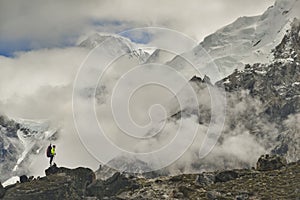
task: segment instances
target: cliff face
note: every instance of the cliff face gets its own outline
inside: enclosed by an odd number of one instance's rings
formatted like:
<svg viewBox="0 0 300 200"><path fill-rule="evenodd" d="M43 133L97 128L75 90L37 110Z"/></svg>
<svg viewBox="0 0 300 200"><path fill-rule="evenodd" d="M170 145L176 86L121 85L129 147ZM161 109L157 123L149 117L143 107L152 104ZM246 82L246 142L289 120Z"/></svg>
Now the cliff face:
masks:
<svg viewBox="0 0 300 200"><path fill-rule="evenodd" d="M121 173L117 172L105 180L95 179L95 174L89 168L83 168L69 169L61 167L53 166L45 170L46 174L45 177L33 179L21 178L22 183L17 183L3 188L0 184L0 198L15 200L19 199L25 200L38 199L45 200L49 199L53 200L64 199L68 200L81 199L184 199L267 199L300 199L300 193L299 189L300 181L300 161L287 164L284 157L264 155L259 158L257 164L256 169L237 169L224 171L206 172L199 174L187 174L175 176L166 176L154 178L146 178L132 174Z"/></svg>

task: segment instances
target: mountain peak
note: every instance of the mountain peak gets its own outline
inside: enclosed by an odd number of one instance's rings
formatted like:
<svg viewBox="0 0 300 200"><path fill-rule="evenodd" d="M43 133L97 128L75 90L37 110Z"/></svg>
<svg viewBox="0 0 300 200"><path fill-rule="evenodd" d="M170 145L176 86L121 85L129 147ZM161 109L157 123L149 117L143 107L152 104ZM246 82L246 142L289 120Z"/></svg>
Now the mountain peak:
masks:
<svg viewBox="0 0 300 200"><path fill-rule="evenodd" d="M80 47L89 48L87 49L92 49L96 47L105 41L110 42L109 40L122 44L123 48L127 48L129 50L134 49L134 44L128 39L124 37L117 35L113 34L101 33L94 33L88 37L79 44Z"/></svg>
<svg viewBox="0 0 300 200"><path fill-rule="evenodd" d="M300 7L300 0L277 0L275 4L267 9L263 14L258 16L242 17L239 18L232 23L218 30L214 33L206 37L200 44L190 51L184 53L184 57L189 58L195 66L199 68L202 74L206 74L212 78L212 82L219 81L213 77L219 77L223 78L231 74L236 69L242 70L246 64L263 63L268 63L274 59L271 52L282 40L286 33L290 28L294 18L300 19L299 13ZM180 66L182 65L176 56L170 63L175 66ZM214 70L211 70L214 65L219 69L219 75L216 75Z"/></svg>

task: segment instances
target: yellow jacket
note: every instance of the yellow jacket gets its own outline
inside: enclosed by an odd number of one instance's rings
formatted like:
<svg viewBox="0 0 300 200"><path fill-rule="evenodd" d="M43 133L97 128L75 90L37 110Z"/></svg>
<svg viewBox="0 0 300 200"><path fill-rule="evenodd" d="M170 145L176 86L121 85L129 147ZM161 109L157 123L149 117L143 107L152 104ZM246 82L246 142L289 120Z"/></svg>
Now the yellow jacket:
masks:
<svg viewBox="0 0 300 200"><path fill-rule="evenodd" d="M55 148L52 147L51 151L51 155L55 155Z"/></svg>

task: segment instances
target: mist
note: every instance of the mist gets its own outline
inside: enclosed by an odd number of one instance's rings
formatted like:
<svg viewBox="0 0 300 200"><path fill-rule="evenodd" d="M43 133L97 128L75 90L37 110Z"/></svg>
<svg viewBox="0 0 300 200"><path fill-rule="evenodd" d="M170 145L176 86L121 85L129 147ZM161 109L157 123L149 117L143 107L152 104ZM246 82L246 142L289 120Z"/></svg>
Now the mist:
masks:
<svg viewBox="0 0 300 200"><path fill-rule="evenodd" d="M273 1L248 2L244 4L239 1L231 0L226 3L219 1L208 3L204 1L193 1L188 3L181 1L171 1L175 6L170 7L169 3L163 2L156 11L158 1L146 2L135 1L129 5L119 1L94 1L84 4L76 0L71 6L66 2L59 4L51 1L44 5L39 2L32 1L35 6L31 7L22 3L1 3L0 12L6 6L14 7L12 14L20 10L22 14L27 13L25 18L16 20L12 25L8 22L12 15L4 10L0 15L0 19L5 22L1 31L4 40L29 40L30 51L19 51L15 49L12 57L0 56L0 112L10 117L35 120L46 119L51 121L51 127L58 129L58 139L52 142L57 146L57 155L54 160L59 166L72 167L85 166L96 170L100 164L105 164L124 155L133 157L149 164L150 171L166 167L172 174L185 173L194 173L205 170L254 166L256 160L261 154L268 153L277 143L276 138L280 131L276 125L259 117L264 108L261 101L250 96L247 90L230 94L208 84L201 85L189 81L192 76L198 73L194 70L180 69L174 70L162 63L142 65L139 59L127 52L109 64L114 55L108 55L104 63L98 63L96 58L90 62L85 79L76 87L79 72L91 50L73 46L94 31L120 32L132 27L151 26L161 26L179 31L194 38L194 42L178 43L169 43L168 35L153 36L148 44L162 43L168 46L180 47L183 52L190 49L207 35L224 25L233 21L237 16L258 14L264 11ZM30 157L29 171L34 175L42 175L49 162L42 153ZM296 115L290 117L283 123L293 131L288 134L295 134L300 127L294 127L300 116ZM62 8L46 23L47 16L58 7ZM213 106L225 117L224 121L212 110ZM207 155L200 159L201 149L207 150ZM112 12L117 4L121 6L120 12ZM25 28L26 21L32 21L29 27ZM290 159L294 160L296 156L291 152ZM82 112L74 113L74 107ZM36 13L37 8L45 12ZM140 43L141 47L148 45ZM217 128L222 126L222 132ZM111 150L111 146L118 147ZM182 12L183 9L191 12ZM76 121L77 116L80 120Z"/></svg>

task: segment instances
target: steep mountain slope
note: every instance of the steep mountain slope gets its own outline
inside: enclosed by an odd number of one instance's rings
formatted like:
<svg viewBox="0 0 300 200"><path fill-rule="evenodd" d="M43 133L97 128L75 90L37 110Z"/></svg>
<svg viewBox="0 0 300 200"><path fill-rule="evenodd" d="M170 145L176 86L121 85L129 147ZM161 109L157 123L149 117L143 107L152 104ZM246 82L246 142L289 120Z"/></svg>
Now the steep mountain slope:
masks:
<svg viewBox="0 0 300 200"><path fill-rule="evenodd" d="M266 12L259 16L249 17L243 17L239 18L234 22L222 28L216 32L208 36L196 47L190 51L180 55L189 59L196 66L201 70L202 74L206 74L211 77L213 82L217 81L215 72L210 69L215 65L218 67L221 77L225 77L232 73L236 69L243 69L245 64L251 64L259 62L264 63L269 61L273 58L270 54L272 49L280 43L285 33L291 26L292 21L296 17L300 17L300 0L277 0L274 6L270 7ZM184 61L178 56L168 63L175 68L181 69Z"/></svg>
<svg viewBox="0 0 300 200"><path fill-rule="evenodd" d="M4 116L0 116L0 168L1 172L0 181L4 181L9 178L15 175L19 175L23 173L27 173L29 169L25 166L29 163L31 155L40 154L40 153L44 154L44 149L48 143L48 140L52 137L54 140L57 130L50 128L48 121L42 121L38 122L25 120L16 120L10 119Z"/></svg>
<svg viewBox="0 0 300 200"><path fill-rule="evenodd" d="M220 86L224 85L226 91L233 93L240 90L245 90L249 91L249 96L260 100L263 110L259 115L259 117L276 124L277 130L279 131L274 144L277 144L272 151L273 153L284 154L291 160L295 160L299 159L300 150L299 127L296 122L299 118L300 114L300 21L295 19L291 25L292 27L288 30L280 44L274 49L274 61L269 64L261 64L247 65L243 71L236 71L225 79L215 84Z"/></svg>
<svg viewBox="0 0 300 200"><path fill-rule="evenodd" d="M237 70L227 77L219 81L212 85L208 77L200 78L195 76L190 80L190 84L197 94L199 105L199 113L195 113L195 111L181 110L179 106L174 107L175 103L171 101L170 103L175 111L171 118L177 120L181 118L189 118L191 114L197 115L199 124L208 128L211 120L211 108L210 95L208 89L224 88L225 92L226 106L226 117L222 133L219 138L212 152L206 157L200 160L194 160L189 163L184 164L184 160L191 156L191 152L185 154L177 161L187 168L209 170L224 168L241 167L249 167L253 161L251 156L266 152L283 155L290 161L296 161L300 159L300 141L299 132L300 128L297 122L300 118L300 20L294 19L279 45L273 49L273 54L274 60L267 64L258 63L250 65L246 65L244 70ZM196 140L191 148L195 155L201 143ZM244 159L244 155L248 155L248 159ZM180 91L178 95L182 95Z"/></svg>

